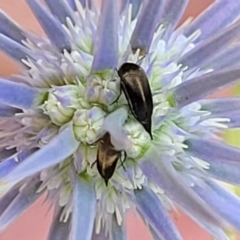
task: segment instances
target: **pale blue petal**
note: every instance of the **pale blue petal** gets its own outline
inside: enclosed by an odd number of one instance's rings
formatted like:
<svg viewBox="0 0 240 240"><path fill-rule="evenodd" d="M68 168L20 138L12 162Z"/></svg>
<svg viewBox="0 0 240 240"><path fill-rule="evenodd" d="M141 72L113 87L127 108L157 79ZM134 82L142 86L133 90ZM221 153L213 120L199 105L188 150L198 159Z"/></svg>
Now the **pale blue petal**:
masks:
<svg viewBox="0 0 240 240"><path fill-rule="evenodd" d="M217 214L201 200L199 196L192 191L181 179L180 175L173 168L170 161L170 157L161 156L161 160L158 160L156 164L151 163L149 160L145 161L141 164L141 168L143 172L146 176L157 184L163 189L167 196L171 198L171 200L175 202L176 205L183 209L185 213L189 215L192 219L205 229L213 236L214 236L218 239L222 239L227 240L228 238L222 230L224 224Z"/></svg>
<svg viewBox="0 0 240 240"><path fill-rule="evenodd" d="M25 47L19 43L0 33L0 49L6 54L13 59L21 63L23 59L27 59L29 58L33 60L35 60L36 56L33 55L30 50Z"/></svg>
<svg viewBox="0 0 240 240"><path fill-rule="evenodd" d="M192 138L184 141L184 143L189 147L184 150L188 153L193 156L201 159L211 163L212 162L222 162L230 164L236 164L236 167L240 167L240 148L235 147L224 144L217 142L212 141L201 138Z"/></svg>
<svg viewBox="0 0 240 240"><path fill-rule="evenodd" d="M16 149L15 148L11 149L0 148L0 165L1 167L1 162L7 158L11 156L16 153ZM1 168L0 171L1 173Z"/></svg>
<svg viewBox="0 0 240 240"><path fill-rule="evenodd" d="M237 109L240 109L240 97L232 97L234 98L229 98L211 99L205 99L198 102L201 104L201 110L208 111L209 111L214 114L223 113L221 112L228 111L233 111Z"/></svg>
<svg viewBox="0 0 240 240"><path fill-rule="evenodd" d="M240 80L240 65L232 67L213 72L191 79L180 84L171 90L169 92L169 100L173 106L182 107L203 98L226 87L230 86L239 82Z"/></svg>
<svg viewBox="0 0 240 240"><path fill-rule="evenodd" d="M77 10L75 2L75 0L68 0L68 2L70 6L73 10L74 11L76 11Z"/></svg>
<svg viewBox="0 0 240 240"><path fill-rule="evenodd" d="M95 0L79 0L83 6L85 3L85 7L87 7L89 9L95 9L93 8L97 6L95 2L93 1Z"/></svg>
<svg viewBox="0 0 240 240"><path fill-rule="evenodd" d="M240 109L235 110L229 111L228 110L224 112L214 113L210 115L203 117L202 120L214 118L224 118L228 119L228 121L223 123L226 125L230 128L239 128L240 126Z"/></svg>
<svg viewBox="0 0 240 240"><path fill-rule="evenodd" d="M112 69L116 68L118 61L118 10L116 1L108 0L104 0L102 3L102 8L98 26L96 39L95 44L95 49L96 49L93 61L92 72L100 71L107 69Z"/></svg>
<svg viewBox="0 0 240 240"><path fill-rule="evenodd" d="M32 154L35 150L33 149L29 150L24 150L21 152L10 158L5 160L2 162L0 162L0 179L4 177L11 171L16 167L23 161ZM17 150L12 149L11 153L12 152L14 152ZM1 151L0 154L1 156ZM0 159L1 161L1 157Z"/></svg>
<svg viewBox="0 0 240 240"><path fill-rule="evenodd" d="M71 19L72 23L74 23L74 16L73 12L69 6L66 1L62 0L45 0L46 3L49 8L54 16L56 16L58 19L62 24L66 24L66 20L67 18Z"/></svg>
<svg viewBox="0 0 240 240"><path fill-rule="evenodd" d="M39 177L35 177L26 183L25 187L23 188L15 198L9 205L5 210L0 217L0 231L4 230L7 227L17 218L33 204L44 192L43 190L41 193L36 193L36 192L39 187L41 183L40 182Z"/></svg>
<svg viewBox="0 0 240 240"><path fill-rule="evenodd" d="M21 44L23 39L24 41L26 38L26 33L8 16L1 10L0 11L0 33L1 33L6 36L17 42Z"/></svg>
<svg viewBox="0 0 240 240"><path fill-rule="evenodd" d="M119 225L115 216L116 215L113 215L111 225L112 223L112 239L117 240L127 240L126 228L123 223L120 225Z"/></svg>
<svg viewBox="0 0 240 240"><path fill-rule="evenodd" d="M84 9L86 6L87 3L89 7L89 3L91 6L91 4L90 0L76 0L74 1L79 1L83 7ZM75 0L71 0L73 1Z"/></svg>
<svg viewBox="0 0 240 240"><path fill-rule="evenodd" d="M96 201L95 190L93 184L89 180L85 179L82 177L76 176L75 179L73 191L73 206L72 229L72 240L91 240L95 218L96 210Z"/></svg>
<svg viewBox="0 0 240 240"><path fill-rule="evenodd" d="M70 231L70 225L71 221L69 217L67 221L68 222L60 222L60 217L62 213L63 208L55 210L54 217L54 219L51 225L48 236L47 240L68 240L69 235Z"/></svg>
<svg viewBox="0 0 240 240"><path fill-rule="evenodd" d="M93 231L93 234L91 240L109 240L108 236L107 238L105 234L105 229L102 227L101 227L99 235L98 233L97 235L95 231Z"/></svg>
<svg viewBox="0 0 240 240"><path fill-rule="evenodd" d="M19 181L25 178L45 169L59 163L64 160L68 157L75 152L79 145L79 142L75 138L72 127L68 126L44 147L33 154L20 164L2 180L9 182Z"/></svg>
<svg viewBox="0 0 240 240"><path fill-rule="evenodd" d="M204 39L205 39L215 33L222 30L223 28L231 23L238 17L239 17L240 11L240 5L238 1L226 0L218 0L220 1L215 1L211 6L200 15L195 20L186 31L185 34L188 36L197 30L200 29L202 34L200 36L195 42L199 42Z"/></svg>
<svg viewBox="0 0 240 240"><path fill-rule="evenodd" d="M78 0L82 5L85 9L86 6L86 1L90 1L88 0ZM76 1L77 0L75 0L75 1Z"/></svg>
<svg viewBox="0 0 240 240"><path fill-rule="evenodd" d="M0 78L0 101L7 105L13 106L17 108L26 109L32 108L38 106L43 100L45 95L46 94L34 88L27 86L23 84L14 82Z"/></svg>
<svg viewBox="0 0 240 240"><path fill-rule="evenodd" d="M0 117L9 117L13 116L17 113L23 112L19 109L15 108L11 106L6 105L0 102Z"/></svg>
<svg viewBox="0 0 240 240"><path fill-rule="evenodd" d="M240 98L238 97L234 97L232 98L228 98L214 99L202 100L198 102L201 104L201 110L208 111L212 112L210 114L201 119L219 118L220 117L227 118L231 121L229 122L224 122L228 127L232 128L236 128L240 127Z"/></svg>
<svg viewBox="0 0 240 240"><path fill-rule="evenodd" d="M179 21L183 14L188 4L189 0L167 0L164 10L163 15L160 22L160 26L162 23L163 27L164 25L165 31L163 38L166 40L168 40L173 31L179 22Z"/></svg>
<svg viewBox="0 0 240 240"><path fill-rule="evenodd" d="M124 219L120 226L119 224L118 226L117 220L115 214L112 214L112 219L108 226L107 226L110 230L111 237L107 236L110 234L106 234L106 231L104 226L102 225L98 234L93 230L92 236L91 240L110 240L108 239L115 240L127 240L127 231L125 225L125 221Z"/></svg>
<svg viewBox="0 0 240 240"><path fill-rule="evenodd" d="M121 9L120 13L124 12L125 9L129 7L128 6L130 0L121 0Z"/></svg>
<svg viewBox="0 0 240 240"><path fill-rule="evenodd" d="M11 203L17 196L19 192L19 188L21 187L21 183L14 185L9 191L0 198L0 217L3 213L8 207Z"/></svg>
<svg viewBox="0 0 240 240"><path fill-rule="evenodd" d="M188 67L188 71L191 70L195 70L204 66L209 62L217 55L218 55L227 48L227 46L231 44L235 40L239 37L240 33L240 22L237 22L237 23L228 27L221 31L217 34L209 38L198 45L190 51L189 51L181 57L178 61L178 63Z"/></svg>
<svg viewBox="0 0 240 240"><path fill-rule="evenodd" d="M226 48L225 51L218 55L209 63L204 65L205 68L212 68L215 70L216 70L231 66L236 65L240 63L240 43L235 45L234 45L229 48Z"/></svg>
<svg viewBox="0 0 240 240"><path fill-rule="evenodd" d="M132 20L136 18L139 12L141 6L143 2L143 0L130 0L130 2L132 5L132 16L131 18Z"/></svg>
<svg viewBox="0 0 240 240"><path fill-rule="evenodd" d="M61 51L65 50L63 49L70 50L71 48L71 43L69 38L67 34L62 27L59 21L53 17L41 3L37 0L26 0L26 1L41 25L47 35L52 43L54 45Z"/></svg>
<svg viewBox="0 0 240 240"><path fill-rule="evenodd" d="M163 239L159 237L154 230L150 227L150 229L149 229L151 233L153 240L161 240Z"/></svg>
<svg viewBox="0 0 240 240"><path fill-rule="evenodd" d="M211 162L209 167L210 168L205 170L210 176L216 179L236 185L240 186L240 168L235 165L236 164L232 164L221 162Z"/></svg>
<svg viewBox="0 0 240 240"><path fill-rule="evenodd" d="M140 49L143 54L147 53L148 51L153 38L154 33L156 29L157 25L160 21L162 14L164 8L165 0L153 0L149 1L145 1L142 8L139 16L134 30L130 41L130 45L134 53L137 49Z"/></svg>
<svg viewBox="0 0 240 240"><path fill-rule="evenodd" d="M171 219L168 213L157 196L151 191L145 188L141 188L143 189L136 190L134 191L135 197L133 200L136 202L137 209L138 209L143 217L151 226L160 238L160 239L167 240L171 239L172 240L181 240L182 238Z"/></svg>
<svg viewBox="0 0 240 240"><path fill-rule="evenodd" d="M239 231L240 231L240 199L235 195L222 187L218 184L212 181L208 181L207 180L206 185L202 186L194 185L193 188L196 193L212 208L218 213Z"/></svg>

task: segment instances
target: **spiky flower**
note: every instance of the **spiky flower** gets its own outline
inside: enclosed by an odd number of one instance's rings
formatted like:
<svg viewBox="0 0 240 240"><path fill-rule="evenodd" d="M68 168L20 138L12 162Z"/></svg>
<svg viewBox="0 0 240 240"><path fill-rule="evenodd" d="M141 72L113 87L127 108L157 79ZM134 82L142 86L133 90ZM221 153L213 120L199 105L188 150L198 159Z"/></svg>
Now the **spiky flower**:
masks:
<svg viewBox="0 0 240 240"><path fill-rule="evenodd" d="M44 0L48 8L37 0L26 0L48 37L36 36L22 29L1 11L0 14L0 49L22 65L22 74L8 79L0 79L0 170L1 186L5 191L0 201L0 229L4 229L42 195L47 193L47 199L55 209L55 214L48 240L61 239L87 240L94 239L126 239L125 222L126 212L130 209L136 210L148 225L155 239L178 240L182 238L171 219L170 214L176 207L181 209L214 237L222 240L229 239L223 231L232 227L240 231L240 201L220 185L216 180L220 180L236 185L240 185L240 149L224 144L218 134L229 128L240 128L240 98L204 99L211 94L240 81L240 22L236 21L240 13L240 4L236 1L218 0L193 22L188 22L175 30L179 20L187 4L188 0L138 0L120 1L120 7L115 0L103 0L100 8L96 1L84 1ZM127 100L121 90L120 79L116 70L125 62L137 63L145 71L150 85L154 107L151 121L153 140L133 115ZM96 160L105 162L109 155L100 155L99 151L107 151L109 147L116 156L117 166L113 175L106 186L95 163ZM103 138L108 133L110 139L108 145L102 144ZM121 155L127 155L124 163ZM100 144L105 146L99 150Z"/></svg>

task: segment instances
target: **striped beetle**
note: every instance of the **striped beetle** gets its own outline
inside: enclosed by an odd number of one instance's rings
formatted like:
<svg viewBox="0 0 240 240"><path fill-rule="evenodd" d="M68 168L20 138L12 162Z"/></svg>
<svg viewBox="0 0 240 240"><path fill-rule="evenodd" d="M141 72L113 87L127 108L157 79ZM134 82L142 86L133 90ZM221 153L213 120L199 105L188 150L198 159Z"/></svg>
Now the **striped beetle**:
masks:
<svg viewBox="0 0 240 240"><path fill-rule="evenodd" d="M143 69L139 65L132 63L124 63L117 71L121 81L120 82L121 88L123 91L129 106L131 112L136 119L141 123L144 128L149 134L152 140L151 124L151 120L153 109L153 102L152 95L147 76Z"/></svg>
<svg viewBox="0 0 240 240"><path fill-rule="evenodd" d="M124 162L126 158L126 154L125 151L117 150L114 147L111 142L110 134L108 132L99 140L98 145L97 159L96 160L92 165L93 166L96 162L98 171L101 176L105 181L106 187L108 184L109 179L113 176L117 163L118 159L121 159L121 163L125 171L125 169L123 165L123 160ZM124 158L122 161L122 154L124 151Z"/></svg>

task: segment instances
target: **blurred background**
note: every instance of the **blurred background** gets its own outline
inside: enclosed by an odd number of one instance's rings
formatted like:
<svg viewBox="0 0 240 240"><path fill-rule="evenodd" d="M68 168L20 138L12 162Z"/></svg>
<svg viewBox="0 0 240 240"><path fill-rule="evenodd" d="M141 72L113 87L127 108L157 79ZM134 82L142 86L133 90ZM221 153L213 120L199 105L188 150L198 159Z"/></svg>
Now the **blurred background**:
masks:
<svg viewBox="0 0 240 240"><path fill-rule="evenodd" d="M0 240L46 240L52 216L52 212L48 205L41 199L17 220L6 230L0 234ZM35 33L44 34L36 20L26 4L24 0L0 0L0 8L11 16L12 18L26 29ZM182 235L184 240L209 240L212 238L185 215L180 210L178 214L174 214L173 219ZM128 218L128 235L130 240L150 240L151 237L140 218L132 213L129 213ZM187 10L184 15L182 21L191 16L196 16L204 10L214 0L189 0L189 4ZM0 77L7 76L11 74L18 73L18 66L12 61L0 53ZM236 137L235 133L229 131L225 137L230 144L240 146L239 141ZM239 92L239 88L237 87L233 89L228 89L220 93L220 96L235 95ZM233 236L233 240L240 240L240 238Z"/></svg>

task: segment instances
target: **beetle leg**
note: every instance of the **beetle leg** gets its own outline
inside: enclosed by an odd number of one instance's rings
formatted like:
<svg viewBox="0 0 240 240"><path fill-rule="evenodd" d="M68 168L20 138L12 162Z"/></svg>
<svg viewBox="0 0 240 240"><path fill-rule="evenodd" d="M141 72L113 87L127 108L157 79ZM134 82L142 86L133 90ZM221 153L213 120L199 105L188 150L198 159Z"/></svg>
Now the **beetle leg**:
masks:
<svg viewBox="0 0 240 240"><path fill-rule="evenodd" d="M120 161L122 168L123 166L124 171L126 171L126 169L123 163L125 162L127 156L126 151L123 151L124 155L124 159L122 161L122 156L120 157Z"/></svg>
<svg viewBox="0 0 240 240"><path fill-rule="evenodd" d="M122 93L122 89L120 86L120 92L118 96L110 105L110 106L119 100L120 97ZM115 67L115 71L118 73L117 67L116 69ZM121 84L121 83L120 82L120 84Z"/></svg>
<svg viewBox="0 0 240 240"><path fill-rule="evenodd" d="M122 93L122 91L120 87L120 92L118 96L110 105L110 106L114 104L114 103L118 101Z"/></svg>
<svg viewBox="0 0 240 240"><path fill-rule="evenodd" d="M97 160L96 160L91 164L91 168L93 168L93 167L97 162Z"/></svg>

